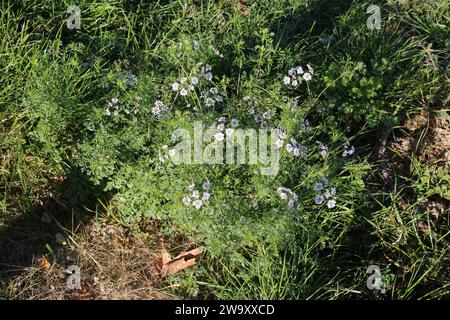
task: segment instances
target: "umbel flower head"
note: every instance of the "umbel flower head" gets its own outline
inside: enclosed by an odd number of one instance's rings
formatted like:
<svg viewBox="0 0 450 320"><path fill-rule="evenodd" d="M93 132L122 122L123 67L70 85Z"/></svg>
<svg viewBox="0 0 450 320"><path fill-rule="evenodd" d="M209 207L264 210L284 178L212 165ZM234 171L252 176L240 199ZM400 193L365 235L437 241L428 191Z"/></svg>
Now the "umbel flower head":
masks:
<svg viewBox="0 0 450 320"><path fill-rule="evenodd" d="M286 86L290 86L291 87L296 88L304 81L309 81L311 80L314 73L314 71L312 67L308 64L307 67L307 71L303 71L305 70L300 66L299 66L289 69L287 74L283 78L283 82Z"/></svg>
<svg viewBox="0 0 450 320"><path fill-rule="evenodd" d="M182 200L183 205L187 206L191 206L198 210L202 208L209 200L211 196L210 189L211 191L212 185L207 181L205 181L202 185L203 192L197 189L196 190L196 186L195 182L190 185L189 185L188 189L190 192L190 194L183 197Z"/></svg>
<svg viewBox="0 0 450 320"><path fill-rule="evenodd" d="M298 207L298 198L297 194L292 191L291 189L284 187L283 187L276 188L281 200L287 200L288 202L288 209L294 209Z"/></svg>

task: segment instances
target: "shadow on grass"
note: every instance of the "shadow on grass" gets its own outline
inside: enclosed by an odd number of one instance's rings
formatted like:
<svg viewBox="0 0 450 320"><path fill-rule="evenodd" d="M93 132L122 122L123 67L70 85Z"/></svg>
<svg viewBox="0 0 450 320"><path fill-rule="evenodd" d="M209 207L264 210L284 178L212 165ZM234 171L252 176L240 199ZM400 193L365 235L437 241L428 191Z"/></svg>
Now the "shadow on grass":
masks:
<svg viewBox="0 0 450 320"><path fill-rule="evenodd" d="M273 24L270 29L275 33L275 37L274 41L279 44L281 48L285 48L294 45L297 40L306 34L310 37L313 36L318 36L327 30L331 30L334 24L340 16L349 10L354 2L353 0L326 0L322 1L314 1L311 6L308 6L306 12L295 12L290 16Z"/></svg>
<svg viewBox="0 0 450 320"><path fill-rule="evenodd" d="M4 220L4 225L0 230L0 299L12 299L6 292L10 283L24 272L27 268L38 265L44 270L55 264L65 269L69 266L77 263L77 256L69 247L62 244L59 234L65 237L81 230L87 223L95 217L97 198L103 198L107 202L107 196L101 192L101 189L92 185L85 176L74 170L67 175L65 180L60 183L48 187L52 195L44 202L31 207L27 212L20 212L13 214ZM65 282L66 278L60 280Z"/></svg>

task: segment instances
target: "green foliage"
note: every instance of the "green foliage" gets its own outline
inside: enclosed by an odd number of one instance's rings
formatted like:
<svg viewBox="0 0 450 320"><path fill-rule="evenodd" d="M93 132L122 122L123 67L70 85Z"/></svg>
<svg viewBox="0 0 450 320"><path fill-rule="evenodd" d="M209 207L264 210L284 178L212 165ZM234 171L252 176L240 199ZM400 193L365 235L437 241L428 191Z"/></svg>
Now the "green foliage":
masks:
<svg viewBox="0 0 450 320"><path fill-rule="evenodd" d="M132 228L144 219L163 219L165 235L170 236L179 231L192 242L206 247L206 256L199 268L174 276L169 280L181 285L180 294L190 297L257 299L294 299L355 297L372 298L373 294L367 290L365 269L371 264L380 264L386 281L391 285L388 297L399 298L448 295L448 272L440 277L432 268L443 270L445 265L439 262L445 251L418 238L415 225L424 217L414 206L403 213L374 177L378 164L373 161L372 150L376 145L375 138L386 124L396 124L399 116L417 108L425 101L429 108L442 101L445 67L441 61L449 51L444 28L448 8L441 0L431 16L421 20L419 7L406 8L387 5L382 30L372 31L366 29L365 1L356 1L348 5L331 1L248 1L248 7L239 7L236 1L135 1L81 2L82 30L70 31L65 28L65 1L38 2L29 0L27 5L3 4L1 34L2 47L0 84L2 116L14 118L0 124L0 151L15 163L2 165L0 187L3 212L15 206L25 210L31 202L18 206L6 196L18 188L32 200L31 185L45 184L61 173L70 178L70 194L81 208L87 193L95 191L92 197L106 199L116 221ZM194 120L216 126L221 116L239 120L240 128L284 128L288 137L306 148L305 156L294 156L282 146L279 173L275 177L260 175L261 165L177 165L159 159L164 146L173 147L172 132L182 128L193 133ZM427 168L419 168L413 190L427 197L438 196L450 200L448 172L430 173ZM300 65L306 70L308 63L315 70L312 79L294 87L283 85L283 78L290 68ZM183 204L183 198L191 193L190 185L201 191L203 182L211 183L210 197L200 209ZM172 84L198 77L198 83L185 97L172 89ZM297 195L298 205L291 209L276 190L284 186ZM152 110L158 100L171 110L165 117L157 117ZM316 197L336 187L335 207L326 199L321 203ZM207 89L222 97L210 105L206 104ZM397 266L385 257L396 254L407 267ZM22 161L30 153L40 163L34 167ZM342 153L352 145L357 151L346 158ZM435 51L424 53L423 47L431 41ZM206 64L212 68L212 78L204 77ZM315 183L323 181L323 190L314 190ZM394 246L400 232L405 242ZM433 282L433 291L424 288ZM432 66L434 57L441 62ZM49 172L45 178L38 172Z"/></svg>

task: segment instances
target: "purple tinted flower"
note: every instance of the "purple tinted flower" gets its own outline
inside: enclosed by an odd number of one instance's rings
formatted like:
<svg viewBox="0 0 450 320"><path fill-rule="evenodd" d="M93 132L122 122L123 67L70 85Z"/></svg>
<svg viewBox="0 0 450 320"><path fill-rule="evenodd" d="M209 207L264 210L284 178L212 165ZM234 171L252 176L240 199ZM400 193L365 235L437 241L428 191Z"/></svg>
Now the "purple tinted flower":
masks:
<svg viewBox="0 0 450 320"><path fill-rule="evenodd" d="M315 182L317 183L314 183L314 189L315 191L319 191L323 189L323 184L319 182Z"/></svg>
<svg viewBox="0 0 450 320"><path fill-rule="evenodd" d="M315 203L319 205L323 203L324 199L325 198L321 195L317 195L319 196L316 196L315 201Z"/></svg>

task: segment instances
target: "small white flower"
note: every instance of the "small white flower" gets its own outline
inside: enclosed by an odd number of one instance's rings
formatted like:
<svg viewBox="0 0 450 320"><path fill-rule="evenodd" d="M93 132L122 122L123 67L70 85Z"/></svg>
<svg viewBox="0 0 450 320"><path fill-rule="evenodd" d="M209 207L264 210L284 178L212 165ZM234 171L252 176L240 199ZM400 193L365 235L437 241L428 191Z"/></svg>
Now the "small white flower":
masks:
<svg viewBox="0 0 450 320"><path fill-rule="evenodd" d="M345 149L342 154L343 157L346 157L351 155L354 154L355 150L355 147L350 145L350 144L348 141L345 146Z"/></svg>
<svg viewBox="0 0 450 320"><path fill-rule="evenodd" d="M110 110L108 108L106 111L105 109L105 114L108 116L112 115L111 114Z"/></svg>
<svg viewBox="0 0 450 320"><path fill-rule="evenodd" d="M126 109L123 111L127 114L130 114L130 111L127 109Z"/></svg>
<svg viewBox="0 0 450 320"><path fill-rule="evenodd" d="M118 103L118 99L116 98L112 98L111 101L112 104L115 105Z"/></svg>
<svg viewBox="0 0 450 320"><path fill-rule="evenodd" d="M189 93L188 92L187 90L183 88L184 89L181 89L180 94L181 96L185 96Z"/></svg>
<svg viewBox="0 0 450 320"><path fill-rule="evenodd" d="M287 138L287 134L285 130L281 128L279 129L278 130L278 134L279 138L284 140L285 139Z"/></svg>
<svg viewBox="0 0 450 320"><path fill-rule="evenodd" d="M207 73L203 75L205 79L211 81L213 77L212 73L210 72Z"/></svg>
<svg viewBox="0 0 450 320"><path fill-rule="evenodd" d="M196 52L197 51L200 49L200 45L198 41L194 41L193 44L193 48Z"/></svg>
<svg viewBox="0 0 450 320"><path fill-rule="evenodd" d="M275 143L276 147L279 148L283 147L284 143L284 141L280 139L278 139Z"/></svg>
<svg viewBox="0 0 450 320"><path fill-rule="evenodd" d="M201 200L196 200L193 202L193 206L197 209L200 209L201 208L203 204Z"/></svg>
<svg viewBox="0 0 450 320"><path fill-rule="evenodd" d="M230 126L237 127L239 123L240 122L236 119L232 119L230 123L232 125Z"/></svg>
<svg viewBox="0 0 450 320"><path fill-rule="evenodd" d="M297 80L293 80L292 82L292 86L294 87L298 86L298 81Z"/></svg>
<svg viewBox="0 0 450 320"><path fill-rule="evenodd" d="M225 124L224 123L220 123L217 125L217 129L221 131L223 131L225 127Z"/></svg>
<svg viewBox="0 0 450 320"><path fill-rule="evenodd" d="M331 188L331 193L334 197L336 194L336 188L332 187L334 188Z"/></svg>
<svg viewBox="0 0 450 320"><path fill-rule="evenodd" d="M202 186L203 190L210 190L212 186L209 182L204 182Z"/></svg>
<svg viewBox="0 0 450 320"><path fill-rule="evenodd" d="M204 192L202 198L203 201L208 201L210 197L210 193L206 192Z"/></svg>
<svg viewBox="0 0 450 320"><path fill-rule="evenodd" d="M292 152L294 148L293 147L289 142L286 146L286 150L290 153Z"/></svg>
<svg viewBox="0 0 450 320"><path fill-rule="evenodd" d="M173 157L174 155L175 157L176 151L175 149L174 149L170 149L168 152L169 156Z"/></svg>
<svg viewBox="0 0 450 320"><path fill-rule="evenodd" d="M197 77L193 77L191 78L191 82L193 85L197 85L199 82Z"/></svg>
<svg viewBox="0 0 450 320"><path fill-rule="evenodd" d="M277 190L278 194L279 192L280 199L285 200L289 199L288 198L288 193L290 190L288 189L283 187L279 187Z"/></svg>
<svg viewBox="0 0 450 320"><path fill-rule="evenodd" d="M314 73L314 71L312 67L308 64L307 65L307 66L309 73L313 75Z"/></svg>
<svg viewBox="0 0 450 320"><path fill-rule="evenodd" d="M172 84L172 90L174 91L178 91L179 87L179 83L176 82Z"/></svg>
<svg viewBox="0 0 450 320"><path fill-rule="evenodd" d="M267 111L266 111L262 113L262 117L265 119L270 119L271 117L270 113Z"/></svg>
<svg viewBox="0 0 450 320"><path fill-rule="evenodd" d="M191 191L193 191L195 187L195 183L192 183L192 184L188 186L188 190Z"/></svg>
<svg viewBox="0 0 450 320"><path fill-rule="evenodd" d="M192 197L198 199L200 195L199 191L197 190L193 190L192 193Z"/></svg>
<svg viewBox="0 0 450 320"><path fill-rule="evenodd" d="M191 203L191 198L187 196L186 196L182 198L182 203L187 206L188 205Z"/></svg>
<svg viewBox="0 0 450 320"><path fill-rule="evenodd" d="M300 149L296 147L293 149L293 152L294 156L298 157L300 154Z"/></svg>
<svg viewBox="0 0 450 320"><path fill-rule="evenodd" d="M307 72L303 75L304 80L307 81L311 80L312 78L311 74Z"/></svg>
<svg viewBox="0 0 450 320"><path fill-rule="evenodd" d="M293 193L292 192L291 197L288 202L288 209L293 209L297 207L298 203L298 198L297 194Z"/></svg>
<svg viewBox="0 0 450 320"><path fill-rule="evenodd" d="M289 85L291 81L291 78L287 76L286 75L283 79L283 83L286 85Z"/></svg>
<svg viewBox="0 0 450 320"><path fill-rule="evenodd" d="M288 198L288 195L286 193L282 192L280 192L279 195L280 195L280 199L285 200L289 199Z"/></svg>
<svg viewBox="0 0 450 320"><path fill-rule="evenodd" d="M167 145L163 145L162 148L163 150L167 150L168 148L168 146Z"/></svg>
<svg viewBox="0 0 450 320"><path fill-rule="evenodd" d="M301 66L298 66L296 69L297 75L300 75L304 73L304 72Z"/></svg>
<svg viewBox="0 0 450 320"><path fill-rule="evenodd" d="M224 140L224 134L220 132L218 134L217 132L214 136L216 140L217 141L219 142Z"/></svg>
<svg viewBox="0 0 450 320"><path fill-rule="evenodd" d="M157 106L156 106L152 108L151 111L154 116L159 116L161 111L159 107Z"/></svg>
<svg viewBox="0 0 450 320"><path fill-rule="evenodd" d="M334 200L329 200L327 203L327 207L330 209L334 208L336 205L336 201Z"/></svg>

